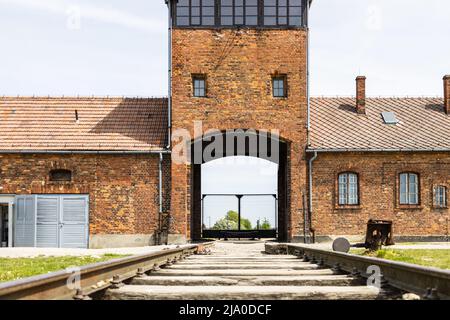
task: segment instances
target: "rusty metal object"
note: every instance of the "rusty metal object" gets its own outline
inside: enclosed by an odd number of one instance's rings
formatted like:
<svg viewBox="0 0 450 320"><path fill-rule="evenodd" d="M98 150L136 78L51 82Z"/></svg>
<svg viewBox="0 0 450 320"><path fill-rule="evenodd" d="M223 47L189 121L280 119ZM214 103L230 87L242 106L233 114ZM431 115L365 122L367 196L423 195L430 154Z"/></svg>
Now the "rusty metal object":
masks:
<svg viewBox="0 0 450 320"><path fill-rule="evenodd" d="M109 288L113 283L117 284L131 278L136 277L136 270L141 269L140 271L147 272L164 263L168 260L172 260L181 254L188 255L192 254L212 244L213 243L203 243L205 244L191 245L176 249L170 249L152 253L116 259L104 262L84 266L80 268L80 288L74 288L68 285L73 274L63 270L51 273L0 284L0 300L70 300L76 298L85 298L95 293Z"/></svg>
<svg viewBox="0 0 450 320"><path fill-rule="evenodd" d="M372 275L367 273L368 267L378 266L382 274L381 285L389 284L389 286L424 297L431 299L450 299L450 271L441 269L388 260L377 258L337 252L304 246L296 244L287 244L290 255L297 250L303 251L305 255L314 256L318 259L323 258L326 266L333 267L334 265L334 270L351 273L355 267L360 273L363 278L367 278ZM266 252L273 252L277 244L266 244Z"/></svg>
<svg viewBox="0 0 450 320"><path fill-rule="evenodd" d="M395 245L394 244L392 230L392 225L393 225L392 221L380 220L374 220L370 219L367 224L367 231L366 235L365 246L367 249L375 251L379 249L383 246Z"/></svg>

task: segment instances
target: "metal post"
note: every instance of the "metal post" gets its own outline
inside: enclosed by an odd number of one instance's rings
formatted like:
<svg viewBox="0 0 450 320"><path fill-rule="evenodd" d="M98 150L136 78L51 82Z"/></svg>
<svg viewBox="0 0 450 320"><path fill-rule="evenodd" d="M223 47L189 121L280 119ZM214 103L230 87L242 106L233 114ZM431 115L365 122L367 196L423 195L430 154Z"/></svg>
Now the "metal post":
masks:
<svg viewBox="0 0 450 320"><path fill-rule="evenodd" d="M241 195L236 195L236 196L238 199L238 231L241 231L241 200L243 196Z"/></svg>

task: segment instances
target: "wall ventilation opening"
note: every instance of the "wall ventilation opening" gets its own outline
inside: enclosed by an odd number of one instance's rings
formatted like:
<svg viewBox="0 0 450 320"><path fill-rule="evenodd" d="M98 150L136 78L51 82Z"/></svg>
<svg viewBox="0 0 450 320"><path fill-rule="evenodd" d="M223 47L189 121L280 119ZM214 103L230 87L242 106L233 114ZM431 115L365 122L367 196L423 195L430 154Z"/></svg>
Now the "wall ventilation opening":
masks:
<svg viewBox="0 0 450 320"><path fill-rule="evenodd" d="M57 169L55 170L51 170L50 173L49 177L50 181L59 182L71 182L72 180L72 172L69 170L61 169Z"/></svg>

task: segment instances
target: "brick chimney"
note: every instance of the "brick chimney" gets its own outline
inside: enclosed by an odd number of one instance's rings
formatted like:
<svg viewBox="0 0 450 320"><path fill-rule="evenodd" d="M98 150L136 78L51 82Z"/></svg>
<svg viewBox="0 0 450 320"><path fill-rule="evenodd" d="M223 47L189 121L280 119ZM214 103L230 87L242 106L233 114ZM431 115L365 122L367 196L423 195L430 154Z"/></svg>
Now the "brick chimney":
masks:
<svg viewBox="0 0 450 320"><path fill-rule="evenodd" d="M366 88L365 90L366 84L365 85L366 80L366 76L358 76L356 79L356 112L359 114L365 114L366 112L365 108L366 104Z"/></svg>
<svg viewBox="0 0 450 320"><path fill-rule="evenodd" d="M450 75L447 75L443 77L444 83L444 109L447 115L450 115Z"/></svg>

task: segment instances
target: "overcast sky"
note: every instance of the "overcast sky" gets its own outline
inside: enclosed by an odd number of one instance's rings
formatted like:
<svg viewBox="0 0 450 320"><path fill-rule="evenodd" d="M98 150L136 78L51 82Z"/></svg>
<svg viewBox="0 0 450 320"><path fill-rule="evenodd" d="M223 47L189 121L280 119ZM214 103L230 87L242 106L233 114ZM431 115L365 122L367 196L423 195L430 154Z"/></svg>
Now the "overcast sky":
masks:
<svg viewBox="0 0 450 320"><path fill-rule="evenodd" d="M167 16L164 0L0 0L0 95L92 95L165 96L167 89ZM313 95L354 95L354 78L358 73L368 76L368 95L401 96L442 95L442 76L450 71L450 0L315 0L311 9L311 87Z"/></svg>
<svg viewBox="0 0 450 320"><path fill-rule="evenodd" d="M0 0L0 95L30 95L167 96L167 10L162 0ZM354 79L358 74L367 75L367 94L373 96L442 96L442 76L450 73L450 0L314 0L310 18L311 38L311 89L313 95L355 95ZM261 161L254 163L213 163L205 165L203 177L203 193L276 193L276 166ZM260 200L259 205L249 199L242 205L245 213L253 222L262 215L273 221L272 198ZM235 200L211 199L211 208L221 209L207 214L219 217L229 209L236 209Z"/></svg>

